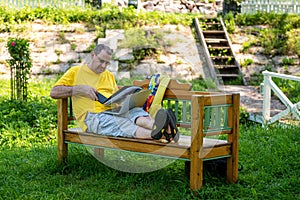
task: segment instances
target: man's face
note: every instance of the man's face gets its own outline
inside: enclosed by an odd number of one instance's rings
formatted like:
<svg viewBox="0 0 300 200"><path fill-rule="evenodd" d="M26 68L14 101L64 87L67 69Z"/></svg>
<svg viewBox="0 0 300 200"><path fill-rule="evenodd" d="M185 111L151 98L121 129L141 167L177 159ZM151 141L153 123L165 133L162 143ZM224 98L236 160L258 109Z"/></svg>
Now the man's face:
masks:
<svg viewBox="0 0 300 200"><path fill-rule="evenodd" d="M92 66L92 70L97 74L99 74L103 72L110 63L111 57L111 55L107 54L106 51L102 50L98 55L93 54L93 59L91 64Z"/></svg>

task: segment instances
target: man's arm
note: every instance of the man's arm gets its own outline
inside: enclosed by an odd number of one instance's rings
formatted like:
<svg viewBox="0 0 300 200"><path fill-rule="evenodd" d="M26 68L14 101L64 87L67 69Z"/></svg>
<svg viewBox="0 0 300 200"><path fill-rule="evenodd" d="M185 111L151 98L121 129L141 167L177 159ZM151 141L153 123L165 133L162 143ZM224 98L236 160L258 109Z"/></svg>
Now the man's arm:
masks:
<svg viewBox="0 0 300 200"><path fill-rule="evenodd" d="M72 96L83 96L89 98L93 100L97 100L96 89L90 86L85 85L71 86L67 86L59 85L53 87L50 93L50 96L55 99L71 97Z"/></svg>

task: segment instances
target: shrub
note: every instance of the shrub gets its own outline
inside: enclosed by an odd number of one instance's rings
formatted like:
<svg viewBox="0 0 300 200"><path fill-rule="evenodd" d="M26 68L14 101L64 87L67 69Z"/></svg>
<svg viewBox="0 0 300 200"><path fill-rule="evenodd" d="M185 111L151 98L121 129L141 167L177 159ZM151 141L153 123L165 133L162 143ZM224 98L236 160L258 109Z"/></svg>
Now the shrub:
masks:
<svg viewBox="0 0 300 200"><path fill-rule="evenodd" d="M42 144L55 142L55 125L57 120L56 113L56 107L54 102L49 98L51 97L45 98L46 97L40 98L35 97L33 98L29 98L27 102L22 101L18 100L10 100L0 99L0 133L0 146L6 146L13 147L11 146L22 147L28 147L34 144L40 143Z"/></svg>
<svg viewBox="0 0 300 200"><path fill-rule="evenodd" d="M299 82L291 80L277 78L273 78L273 80L283 93L288 97L291 102L295 103L300 101L300 86Z"/></svg>
<svg viewBox="0 0 300 200"><path fill-rule="evenodd" d="M242 67L245 67L250 65L254 62L252 61L254 60L247 58L246 59L245 58L241 64Z"/></svg>
<svg viewBox="0 0 300 200"><path fill-rule="evenodd" d="M141 60L148 56L154 55L157 51L162 49L163 50L166 45L163 39L164 36L162 31L161 31L157 29L146 30L141 28L136 28L134 29L129 29L125 31L125 40L123 40L120 44L121 47L125 48L129 48L133 49L133 54L135 58L135 60Z"/></svg>
<svg viewBox="0 0 300 200"><path fill-rule="evenodd" d="M246 53L250 48L252 44L250 43L252 42L247 41L243 43L242 46L241 52Z"/></svg>
<svg viewBox="0 0 300 200"><path fill-rule="evenodd" d="M265 29L261 31L260 32L259 41L261 45L264 49L263 53L270 55L270 54L273 55L278 54L283 52L283 47L285 46L286 36L282 34L280 30L278 29L273 29L269 28L271 29Z"/></svg>
<svg viewBox="0 0 300 200"><path fill-rule="evenodd" d="M284 57L282 60L283 65L290 65L294 64L294 60L291 58Z"/></svg>
<svg viewBox="0 0 300 200"><path fill-rule="evenodd" d="M294 29L288 32L287 33L287 40L286 44L284 48L284 53L287 54L298 54L296 55L300 56L300 29Z"/></svg>
<svg viewBox="0 0 300 200"><path fill-rule="evenodd" d="M9 66L10 64L11 76L11 99L27 100L27 93L28 81L30 73L30 70L32 66L32 61L30 56L29 41L25 39L19 38L9 38L6 46L11 57L12 58L8 60Z"/></svg>
<svg viewBox="0 0 300 200"><path fill-rule="evenodd" d="M226 28L228 32L229 33L233 33L235 29L235 25L234 14L231 12L230 12L226 15L225 16L225 21L224 21Z"/></svg>

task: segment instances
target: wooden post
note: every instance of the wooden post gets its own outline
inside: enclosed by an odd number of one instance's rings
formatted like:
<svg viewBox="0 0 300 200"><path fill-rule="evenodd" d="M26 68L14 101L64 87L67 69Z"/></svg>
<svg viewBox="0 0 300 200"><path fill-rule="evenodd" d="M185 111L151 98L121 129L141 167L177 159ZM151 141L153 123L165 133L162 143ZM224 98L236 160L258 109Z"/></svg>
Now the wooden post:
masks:
<svg viewBox="0 0 300 200"><path fill-rule="evenodd" d="M237 93L232 95L233 106L232 109L232 119L228 119L233 121L232 122L232 133L228 135L228 143L232 143L231 150L231 155L232 156L227 159L227 180L230 184L231 183L237 182L238 178L238 147L239 129L240 101L240 94Z"/></svg>
<svg viewBox="0 0 300 200"><path fill-rule="evenodd" d="M58 109L58 133L57 137L58 149L58 160L59 164L63 164L67 162L68 152L68 144L64 142L64 135L63 130L66 130L68 127L68 104L68 99L58 99L57 103Z"/></svg>
<svg viewBox="0 0 300 200"><path fill-rule="evenodd" d="M268 119L269 121L270 115L270 108L271 94L271 90L269 84L269 80L272 78L268 75L266 74L262 74L264 75L264 80L263 97L263 116L264 124L267 124Z"/></svg>
<svg viewBox="0 0 300 200"><path fill-rule="evenodd" d="M192 191L201 189L203 181L203 162L202 158L200 158L201 153L203 144L203 127L204 119L203 121L204 115L204 96L201 96L196 95L192 96L192 114L191 141L190 154L191 152L190 159L190 187Z"/></svg>

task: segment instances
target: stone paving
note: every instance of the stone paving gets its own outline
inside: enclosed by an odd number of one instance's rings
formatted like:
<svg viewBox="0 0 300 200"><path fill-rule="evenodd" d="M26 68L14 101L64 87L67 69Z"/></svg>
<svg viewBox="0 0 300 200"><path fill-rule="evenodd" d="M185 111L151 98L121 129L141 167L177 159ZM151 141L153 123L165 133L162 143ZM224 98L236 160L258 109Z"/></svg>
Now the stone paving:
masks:
<svg viewBox="0 0 300 200"><path fill-rule="evenodd" d="M261 88L258 86L252 86L232 85L226 85L220 87L220 90L226 92L231 92L240 93L240 103L243 108L254 117L255 116L262 116L263 108L263 95L261 92ZM273 116L286 109L286 106L279 100L275 97L274 96L271 98L270 107L271 105L270 112L270 116Z"/></svg>

